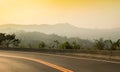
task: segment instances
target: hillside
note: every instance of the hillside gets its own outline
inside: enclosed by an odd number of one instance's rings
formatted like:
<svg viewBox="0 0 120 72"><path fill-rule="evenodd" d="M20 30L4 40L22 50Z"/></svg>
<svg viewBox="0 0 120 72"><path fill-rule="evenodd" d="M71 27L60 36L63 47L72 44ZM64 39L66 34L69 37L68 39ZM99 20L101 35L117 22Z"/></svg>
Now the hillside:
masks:
<svg viewBox="0 0 120 72"><path fill-rule="evenodd" d="M78 37L82 39L88 39L90 40L97 39L101 38L108 39L116 40L120 38L120 28L112 29L91 29L79 28L69 24L64 23L66 24L47 25L48 24L34 25L20 25L14 24L0 25L0 32L12 33L16 33L24 31L27 32L39 32L47 34L56 34L61 36L74 37Z"/></svg>
<svg viewBox="0 0 120 72"><path fill-rule="evenodd" d="M60 36L53 34L48 34L50 35L38 32L22 32L20 33L16 33L16 37L22 41L21 44L21 45L25 45L23 46L28 47L30 45L31 45L35 48L37 48L40 42L43 42L41 41L46 42L44 43L48 45L48 47L49 47L53 45L54 45L54 41L56 40L60 42L58 43L63 43L67 41L71 43L71 45L74 41L75 42L81 46L81 47L86 48L91 48L93 46L93 42L92 42L88 40L77 38L69 38Z"/></svg>

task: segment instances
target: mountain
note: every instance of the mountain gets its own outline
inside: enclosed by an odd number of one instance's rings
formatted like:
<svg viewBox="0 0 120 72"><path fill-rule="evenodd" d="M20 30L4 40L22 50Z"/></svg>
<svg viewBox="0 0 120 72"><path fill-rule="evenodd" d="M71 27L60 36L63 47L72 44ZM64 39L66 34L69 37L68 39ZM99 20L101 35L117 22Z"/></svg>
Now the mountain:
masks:
<svg viewBox="0 0 120 72"><path fill-rule="evenodd" d="M21 32L21 33L25 31L26 32L39 32L47 34L56 34L60 36L74 37L78 37L82 39L88 39L90 40L102 38L106 39L110 39L115 40L120 39L120 28L110 29L89 29L81 28L65 23L61 24L49 25L48 24L34 25L24 25L12 24L8 24L0 25L0 32L12 33L16 33Z"/></svg>
<svg viewBox="0 0 120 72"><path fill-rule="evenodd" d="M46 34L38 32L23 32L19 33L16 33L16 38L17 38L21 40L21 45L24 45L26 47L30 45L34 46L34 48L37 48L39 44L41 41L45 42L45 45L46 43L48 47L54 45L54 40L56 40L60 42L58 43L63 43L67 41L71 43L71 45L74 41L75 42L81 46L81 47L86 48L92 48L93 44L93 42L88 40L77 38L69 38L60 36L53 34Z"/></svg>

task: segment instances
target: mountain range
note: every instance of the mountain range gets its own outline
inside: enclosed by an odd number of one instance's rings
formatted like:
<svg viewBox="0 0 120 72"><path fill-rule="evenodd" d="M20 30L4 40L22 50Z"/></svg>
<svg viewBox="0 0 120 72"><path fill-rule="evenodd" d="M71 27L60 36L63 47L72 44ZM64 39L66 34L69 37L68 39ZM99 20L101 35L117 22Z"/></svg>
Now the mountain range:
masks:
<svg viewBox="0 0 120 72"><path fill-rule="evenodd" d="M79 37L77 38L92 40L102 38L106 39L110 39L115 40L120 39L120 28L108 29L92 29L80 28L67 23L63 23L59 24L51 25L47 24L33 25L28 25L12 24L6 24L0 25L0 32L11 33L15 33L30 32L38 32L48 34L55 34L60 36L73 37Z"/></svg>

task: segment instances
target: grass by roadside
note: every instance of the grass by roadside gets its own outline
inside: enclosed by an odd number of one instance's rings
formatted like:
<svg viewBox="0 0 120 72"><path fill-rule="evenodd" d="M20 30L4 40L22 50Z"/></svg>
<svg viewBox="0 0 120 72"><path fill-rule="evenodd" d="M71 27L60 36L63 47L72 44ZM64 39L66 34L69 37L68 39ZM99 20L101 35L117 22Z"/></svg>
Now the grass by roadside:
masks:
<svg viewBox="0 0 120 72"><path fill-rule="evenodd" d="M120 62L120 56L116 56L102 55L92 54L78 53L55 53L58 55L63 55L67 56L80 57L84 58L97 59L110 61L113 61Z"/></svg>
<svg viewBox="0 0 120 72"><path fill-rule="evenodd" d="M113 51L111 56L110 51L105 51L107 50L102 51L101 49L101 51L95 50L94 51L88 50L65 50L51 49L36 49L24 48L20 49L22 48L0 48L0 50L9 51L15 51L30 52L42 53L51 54L62 55L66 56L79 57L85 58L96 59L104 60L111 61L115 61L120 62L120 51Z"/></svg>

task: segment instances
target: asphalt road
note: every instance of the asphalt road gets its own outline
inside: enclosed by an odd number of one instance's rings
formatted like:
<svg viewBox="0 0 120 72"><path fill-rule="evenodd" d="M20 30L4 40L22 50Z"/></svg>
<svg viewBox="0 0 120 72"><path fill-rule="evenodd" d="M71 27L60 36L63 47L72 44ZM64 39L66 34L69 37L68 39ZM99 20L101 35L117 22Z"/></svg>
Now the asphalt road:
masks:
<svg viewBox="0 0 120 72"><path fill-rule="evenodd" d="M48 54L39 53L27 52L8 51L0 51L0 72L120 72L120 63L104 61L90 59L84 58L71 57L58 55Z"/></svg>

